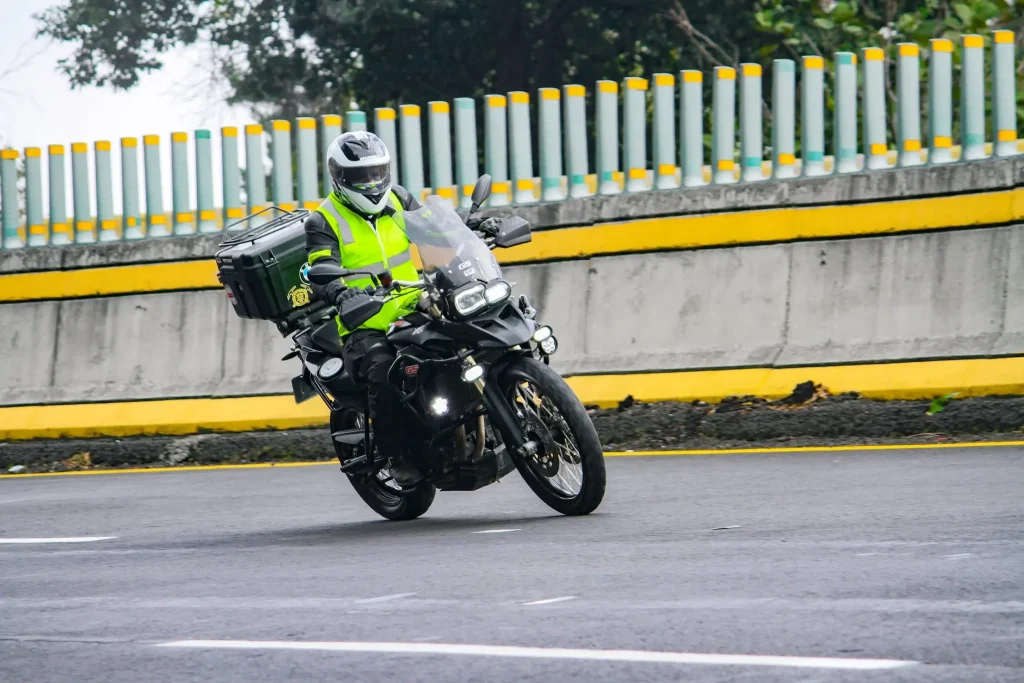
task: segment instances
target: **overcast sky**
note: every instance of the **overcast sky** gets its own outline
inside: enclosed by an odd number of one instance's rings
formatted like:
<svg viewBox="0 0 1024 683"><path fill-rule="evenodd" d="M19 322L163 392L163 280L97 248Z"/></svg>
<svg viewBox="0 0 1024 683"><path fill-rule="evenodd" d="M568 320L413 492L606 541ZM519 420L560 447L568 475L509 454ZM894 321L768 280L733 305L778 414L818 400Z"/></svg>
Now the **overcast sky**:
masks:
<svg viewBox="0 0 1024 683"><path fill-rule="evenodd" d="M5 145L22 151L26 146L43 147L50 144L90 143L90 170L92 174L91 143L96 140L111 140L115 151L114 175L115 205L120 212L120 179L117 141L121 136L161 135L164 161L165 207L170 210L169 132L183 130L191 135L196 128L208 128L215 131L222 125L243 125L251 121L245 109L227 107L202 86L203 54L199 48L178 51L167 56L163 70L143 77L139 85L128 93L96 88L72 91L63 75L57 71L57 60L71 52L68 46L52 44L33 38L37 26L31 16L59 2L55 0L0 0L0 74L12 64L20 48L23 56L42 50L28 65L0 81L0 137ZM219 205L219 145L215 134L214 154L217 204ZM194 179L189 179L194 202Z"/></svg>

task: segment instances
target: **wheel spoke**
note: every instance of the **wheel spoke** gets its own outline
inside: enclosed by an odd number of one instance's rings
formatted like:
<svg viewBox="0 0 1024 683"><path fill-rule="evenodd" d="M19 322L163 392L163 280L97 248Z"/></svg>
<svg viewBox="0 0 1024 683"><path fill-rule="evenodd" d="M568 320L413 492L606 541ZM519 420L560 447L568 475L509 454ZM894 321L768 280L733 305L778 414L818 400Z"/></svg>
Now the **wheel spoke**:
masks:
<svg viewBox="0 0 1024 683"><path fill-rule="evenodd" d="M553 442L554 449L548 455L558 458L557 464L558 468L554 475L544 477L550 486L563 495L576 496L582 489L582 460L570 427L560 412L542 392L530 382L524 381L517 384L515 388L515 400L521 409L530 412L549 432L546 442Z"/></svg>

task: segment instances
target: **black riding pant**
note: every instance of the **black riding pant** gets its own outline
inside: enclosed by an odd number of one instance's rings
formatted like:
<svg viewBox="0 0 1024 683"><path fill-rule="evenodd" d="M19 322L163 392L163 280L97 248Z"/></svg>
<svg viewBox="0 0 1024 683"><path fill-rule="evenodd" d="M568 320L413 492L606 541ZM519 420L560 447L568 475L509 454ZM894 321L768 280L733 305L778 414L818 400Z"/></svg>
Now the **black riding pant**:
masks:
<svg viewBox="0 0 1024 683"><path fill-rule="evenodd" d="M345 338L343 359L353 379L359 383L367 385L370 411L373 422L374 438L383 456L402 459L410 456L403 411L400 401L388 382L388 373L397 356L388 342L384 333L376 330L360 330L350 334Z"/></svg>

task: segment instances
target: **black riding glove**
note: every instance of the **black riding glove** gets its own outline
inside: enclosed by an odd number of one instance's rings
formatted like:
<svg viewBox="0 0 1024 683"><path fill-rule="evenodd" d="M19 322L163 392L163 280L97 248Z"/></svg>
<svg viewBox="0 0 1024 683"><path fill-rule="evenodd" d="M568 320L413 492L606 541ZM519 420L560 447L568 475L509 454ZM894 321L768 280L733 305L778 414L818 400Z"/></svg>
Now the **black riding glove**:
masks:
<svg viewBox="0 0 1024 683"><path fill-rule="evenodd" d="M466 224L471 230L476 230L484 221L490 220L488 217L480 215L479 213L476 213L464 220Z"/></svg>
<svg viewBox="0 0 1024 683"><path fill-rule="evenodd" d="M475 230L489 236L494 236L499 233L500 227L501 219L497 217L489 217L479 223L479 225L475 227Z"/></svg>
<svg viewBox="0 0 1024 683"><path fill-rule="evenodd" d="M346 288L335 295L334 306L340 310L346 305L355 301L369 298L370 295L361 289L355 288Z"/></svg>

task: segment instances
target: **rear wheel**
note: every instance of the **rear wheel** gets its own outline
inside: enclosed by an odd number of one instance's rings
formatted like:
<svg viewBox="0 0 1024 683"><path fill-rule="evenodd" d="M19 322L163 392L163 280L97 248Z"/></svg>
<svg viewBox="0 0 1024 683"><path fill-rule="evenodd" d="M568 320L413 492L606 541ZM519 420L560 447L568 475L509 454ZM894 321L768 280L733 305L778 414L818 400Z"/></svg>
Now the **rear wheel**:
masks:
<svg viewBox="0 0 1024 683"><path fill-rule="evenodd" d="M346 475L353 487L366 504L378 514L387 519L395 521L412 520L422 515L430 508L436 493L436 488L428 482L423 482L410 489L405 489L394 482L388 469L383 468L374 475L354 474ZM331 413L331 432L361 428L365 425L365 416L361 409L352 407ZM334 442L335 449L339 460L343 462L364 455L365 444L350 446Z"/></svg>
<svg viewBox="0 0 1024 683"><path fill-rule="evenodd" d="M526 458L515 456L515 463L525 481L541 500L560 513L568 515L585 515L596 509L602 501L606 485L606 476L603 452L596 429L582 404L563 379L551 368L531 358L523 358L509 366L501 376L503 393L521 417L524 436L537 444L537 453Z"/></svg>

